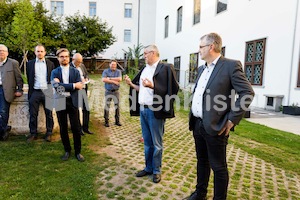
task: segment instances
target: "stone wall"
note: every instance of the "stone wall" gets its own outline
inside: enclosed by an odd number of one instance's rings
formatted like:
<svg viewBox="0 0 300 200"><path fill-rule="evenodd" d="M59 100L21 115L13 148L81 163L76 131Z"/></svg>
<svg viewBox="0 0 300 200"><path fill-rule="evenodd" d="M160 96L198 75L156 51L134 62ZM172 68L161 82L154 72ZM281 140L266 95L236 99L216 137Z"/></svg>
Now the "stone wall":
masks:
<svg viewBox="0 0 300 200"><path fill-rule="evenodd" d="M11 134L18 135L28 135L30 134L29 127L29 118L30 114L29 113L28 96L27 92L23 92L25 93L20 97L16 97L14 101L11 104L10 109L10 113L8 125L12 126ZM44 109L42 105L41 104L39 110L40 108L38 119L38 133L46 133L46 123L45 118ZM53 112L54 125L53 132L55 132L59 130L58 122L57 119L56 114L57 113Z"/></svg>

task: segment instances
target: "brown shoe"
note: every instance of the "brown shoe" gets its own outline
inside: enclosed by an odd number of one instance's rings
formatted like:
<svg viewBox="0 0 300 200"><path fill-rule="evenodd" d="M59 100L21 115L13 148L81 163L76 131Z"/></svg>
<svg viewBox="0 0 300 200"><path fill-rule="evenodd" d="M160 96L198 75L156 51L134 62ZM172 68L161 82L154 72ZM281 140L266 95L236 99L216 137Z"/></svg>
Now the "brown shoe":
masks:
<svg viewBox="0 0 300 200"><path fill-rule="evenodd" d="M152 173L153 172L148 172L144 170L139 171L136 175L136 177L142 177L147 175L151 175Z"/></svg>
<svg viewBox="0 0 300 200"><path fill-rule="evenodd" d="M161 180L161 174L153 174L153 182L155 183L159 183Z"/></svg>

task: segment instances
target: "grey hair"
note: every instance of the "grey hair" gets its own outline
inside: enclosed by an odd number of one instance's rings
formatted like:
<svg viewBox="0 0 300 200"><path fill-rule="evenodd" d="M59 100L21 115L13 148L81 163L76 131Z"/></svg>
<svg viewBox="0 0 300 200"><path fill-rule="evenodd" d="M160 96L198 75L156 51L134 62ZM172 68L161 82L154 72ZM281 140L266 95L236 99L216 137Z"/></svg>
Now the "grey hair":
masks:
<svg viewBox="0 0 300 200"><path fill-rule="evenodd" d="M8 47L3 44L0 44L0 47L2 47L6 48L7 53L8 51Z"/></svg>
<svg viewBox="0 0 300 200"><path fill-rule="evenodd" d="M156 45L152 44L153 45L149 45L144 48L144 49L148 51L152 51L155 52L156 56L158 56L159 58L160 53L159 55L159 51Z"/></svg>
<svg viewBox="0 0 300 200"><path fill-rule="evenodd" d="M209 44L214 44L215 48L214 47L215 51L215 52L220 53L222 48L222 38L216 33L211 33L207 34L201 37L200 40L204 40L205 41Z"/></svg>

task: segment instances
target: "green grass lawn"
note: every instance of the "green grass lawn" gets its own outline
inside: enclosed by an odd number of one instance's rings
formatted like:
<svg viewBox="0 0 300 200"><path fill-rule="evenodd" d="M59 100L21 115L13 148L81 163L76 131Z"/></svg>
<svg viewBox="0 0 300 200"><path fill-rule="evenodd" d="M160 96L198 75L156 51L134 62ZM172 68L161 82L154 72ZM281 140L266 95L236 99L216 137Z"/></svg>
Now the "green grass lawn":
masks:
<svg viewBox="0 0 300 200"><path fill-rule="evenodd" d="M270 128L262 125L256 124L243 120L237 128L235 132L231 134L230 138L230 142L239 147L247 152L256 156L266 161L271 163L276 166L289 171L294 172L300 175L300 136L290 133Z"/></svg>
<svg viewBox="0 0 300 200"><path fill-rule="evenodd" d="M68 161L61 161L60 157L64 152L62 143L59 141L49 143L45 142L41 139L37 140L30 144L26 143L25 136L11 136L8 141L0 142L0 161L1 165L0 182L0 199L97 199L97 188L95 184L96 177L105 167L105 163L109 158L103 154L97 154L87 147L96 145L99 147L109 144L107 137L103 136L100 130L92 127L91 129L97 134L91 135L87 135L82 138L82 153L87 161L81 163L76 160L74 156L74 152Z"/></svg>

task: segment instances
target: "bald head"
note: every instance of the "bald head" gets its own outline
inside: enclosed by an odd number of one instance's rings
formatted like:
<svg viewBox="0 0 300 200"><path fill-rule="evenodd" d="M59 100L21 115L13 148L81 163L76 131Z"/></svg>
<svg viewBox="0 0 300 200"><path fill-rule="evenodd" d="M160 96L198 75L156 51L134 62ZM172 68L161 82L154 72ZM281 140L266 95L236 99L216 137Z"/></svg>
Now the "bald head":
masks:
<svg viewBox="0 0 300 200"><path fill-rule="evenodd" d="M73 55L72 60L73 64L77 67L79 67L79 65L83 62L83 58L81 54L79 53L77 53Z"/></svg>

